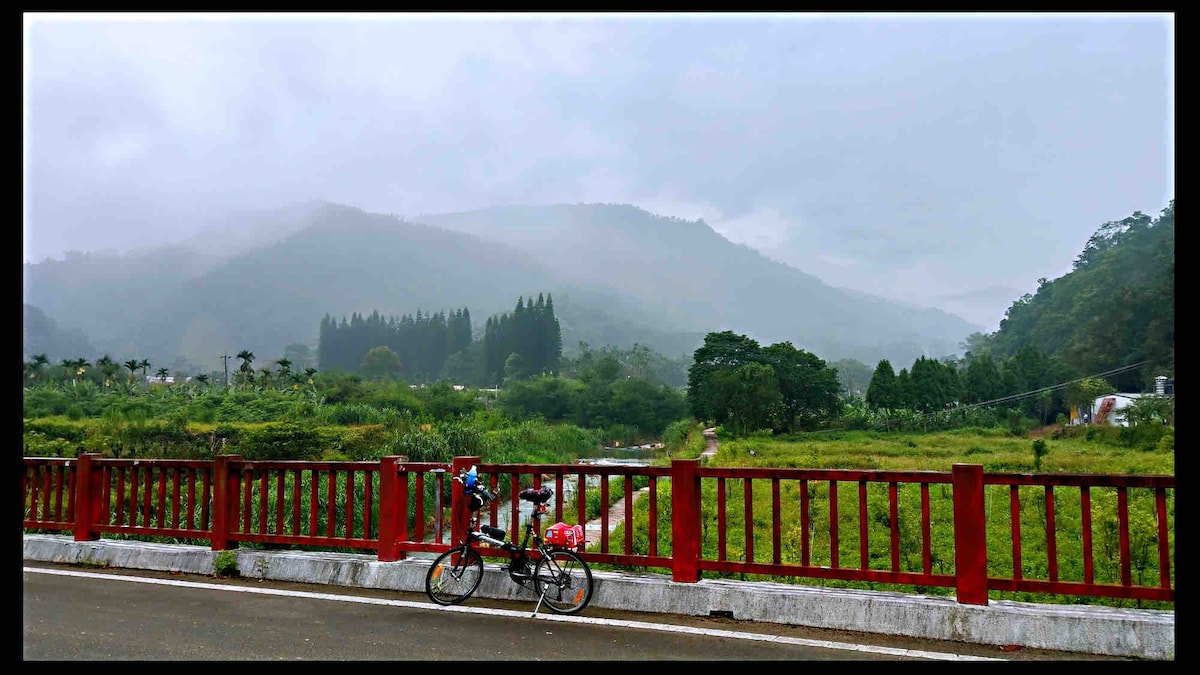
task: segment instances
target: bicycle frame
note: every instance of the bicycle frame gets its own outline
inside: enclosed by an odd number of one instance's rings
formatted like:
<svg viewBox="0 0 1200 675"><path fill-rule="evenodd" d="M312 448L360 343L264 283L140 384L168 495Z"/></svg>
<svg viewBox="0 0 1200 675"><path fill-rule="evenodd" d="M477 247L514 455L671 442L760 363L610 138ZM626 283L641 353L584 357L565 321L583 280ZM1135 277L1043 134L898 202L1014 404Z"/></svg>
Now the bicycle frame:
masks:
<svg viewBox="0 0 1200 675"><path fill-rule="evenodd" d="M532 503L532 511L519 544L507 539L505 530L480 523L479 511L494 498L491 492L476 484L473 468L470 473L462 472L454 480L464 483L466 492L472 499L470 524L466 538L437 557L431 565L426 578L426 591L430 598L439 604L457 604L472 596L478 588L483 572L483 555L495 557L507 554L510 563L502 568L512 581L526 588L532 587L539 597L534 616L544 603L558 614L573 614L583 610L589 602L593 591L593 578L587 562L573 549L546 542L540 531L541 518L548 512L547 502L553 497L553 490L547 487L522 490L518 498Z"/></svg>
<svg viewBox="0 0 1200 675"><path fill-rule="evenodd" d="M545 543L539 532L540 519L548 512L546 503L534 503L530 517L526 522L520 544L505 539L507 533L501 529L479 524L479 515L473 512L467 542L485 543L507 553L510 561L507 571L512 580L525 586L534 577L528 566L538 558L528 555L535 551L538 557L549 556L553 549ZM481 555L489 552L483 549L478 549Z"/></svg>

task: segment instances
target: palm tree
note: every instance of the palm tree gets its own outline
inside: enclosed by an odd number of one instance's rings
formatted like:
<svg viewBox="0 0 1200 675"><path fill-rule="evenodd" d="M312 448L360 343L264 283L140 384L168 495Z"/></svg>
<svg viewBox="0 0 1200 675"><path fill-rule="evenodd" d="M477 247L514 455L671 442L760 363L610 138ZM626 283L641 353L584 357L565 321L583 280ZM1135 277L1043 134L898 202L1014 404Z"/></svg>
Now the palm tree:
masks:
<svg viewBox="0 0 1200 675"><path fill-rule="evenodd" d="M157 369L156 374L160 381L161 382L165 383L167 377L170 371L165 367Z"/></svg>
<svg viewBox="0 0 1200 675"><path fill-rule="evenodd" d="M235 356L243 361L238 370L240 378L243 382L253 382L254 378L254 372L252 366L255 356L252 351L242 350Z"/></svg>
<svg viewBox="0 0 1200 675"><path fill-rule="evenodd" d="M60 364L71 378L72 384L77 384L77 378L86 372L86 368L90 365L86 359L82 358L74 359L63 359Z"/></svg>
<svg viewBox="0 0 1200 675"><path fill-rule="evenodd" d="M40 379L44 370L44 367L49 363L49 359L45 353L33 355L33 360L31 363L31 368L30 379Z"/></svg>
<svg viewBox="0 0 1200 675"><path fill-rule="evenodd" d="M96 361L96 366L100 369L104 376L104 386L109 387L118 367L111 357L106 354Z"/></svg>
<svg viewBox="0 0 1200 675"><path fill-rule="evenodd" d="M145 378L146 373L147 369L151 366L151 362L147 359L140 360L138 365L142 371L143 379Z"/></svg>
<svg viewBox="0 0 1200 675"><path fill-rule="evenodd" d="M131 359L124 362L122 365L130 371L129 376L129 381L131 385L135 380L135 373L141 366L141 362L136 359Z"/></svg>

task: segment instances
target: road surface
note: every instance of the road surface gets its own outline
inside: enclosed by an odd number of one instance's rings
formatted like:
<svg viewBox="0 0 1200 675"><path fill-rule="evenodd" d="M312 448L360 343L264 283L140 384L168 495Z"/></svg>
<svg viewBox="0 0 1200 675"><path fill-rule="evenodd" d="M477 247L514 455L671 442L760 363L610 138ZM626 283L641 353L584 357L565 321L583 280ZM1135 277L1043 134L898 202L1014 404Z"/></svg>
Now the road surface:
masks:
<svg viewBox="0 0 1200 675"><path fill-rule="evenodd" d="M461 606L440 607L420 594L134 570L112 570L26 561L23 576L23 655L25 660L152 660L156 661L307 660L471 661L511 664L521 661L698 660L1079 660L1078 655L1024 649L1009 653L997 647L841 633L770 624L589 609L580 615L567 617L541 612L533 617L531 604L471 599ZM1088 656L1087 660L1131 660Z"/></svg>

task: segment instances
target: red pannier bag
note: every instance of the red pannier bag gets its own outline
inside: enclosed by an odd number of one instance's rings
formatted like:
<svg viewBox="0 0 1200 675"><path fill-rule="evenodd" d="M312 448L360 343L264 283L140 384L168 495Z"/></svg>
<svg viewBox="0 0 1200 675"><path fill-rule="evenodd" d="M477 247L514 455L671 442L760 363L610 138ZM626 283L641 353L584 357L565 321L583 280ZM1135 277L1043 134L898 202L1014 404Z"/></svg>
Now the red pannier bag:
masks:
<svg viewBox="0 0 1200 675"><path fill-rule="evenodd" d="M580 525L568 525L562 522L558 522L545 529L544 538L548 544L570 548L578 548L584 545L584 528Z"/></svg>

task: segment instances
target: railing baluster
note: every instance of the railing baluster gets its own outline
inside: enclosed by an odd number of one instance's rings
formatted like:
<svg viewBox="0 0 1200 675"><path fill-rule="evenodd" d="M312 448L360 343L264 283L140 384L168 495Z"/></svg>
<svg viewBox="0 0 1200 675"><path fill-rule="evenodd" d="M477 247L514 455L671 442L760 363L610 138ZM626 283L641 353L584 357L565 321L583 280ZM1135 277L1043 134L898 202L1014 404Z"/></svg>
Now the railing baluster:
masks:
<svg viewBox="0 0 1200 675"><path fill-rule="evenodd" d="M355 473L352 469L346 471L345 502L345 538L351 538L354 536L355 488Z"/></svg>
<svg viewBox="0 0 1200 675"><path fill-rule="evenodd" d="M327 471L328 478L327 487L326 522L326 536L333 537L335 532L336 519L337 473L333 468Z"/></svg>
<svg viewBox="0 0 1200 675"><path fill-rule="evenodd" d="M920 485L922 518L921 519L922 541L922 569L925 574L932 574L932 559L931 544L932 540L931 529L931 520L929 482L921 482Z"/></svg>
<svg viewBox="0 0 1200 675"><path fill-rule="evenodd" d="M1010 524L1013 570L1013 580L1021 580L1023 576L1022 556L1021 521L1021 509L1019 491L1019 486L1015 484L1009 487Z"/></svg>
<svg viewBox="0 0 1200 675"><path fill-rule="evenodd" d="M718 534L718 560L723 561L727 559L726 530L727 532L726 482L724 477L717 478L717 510L718 524L717 528Z"/></svg>
<svg viewBox="0 0 1200 675"><path fill-rule="evenodd" d="M1084 583L1090 584L1094 583L1094 565L1090 489L1088 485L1080 486L1081 525L1082 535L1082 552L1084 567Z"/></svg>
<svg viewBox="0 0 1200 675"><path fill-rule="evenodd" d="M1056 527L1055 506L1053 485L1047 485L1045 489L1046 533L1048 579L1053 582L1058 580L1057 550L1056 541Z"/></svg>
<svg viewBox="0 0 1200 675"><path fill-rule="evenodd" d="M374 479L377 474L377 471L364 471L363 521L363 533L362 535L364 539L371 539L372 527L372 521L371 517L373 509L373 485Z"/></svg>
<svg viewBox="0 0 1200 675"><path fill-rule="evenodd" d="M1158 531L1159 567L1160 577L1160 588L1171 588L1170 577L1170 552L1165 489L1160 487L1155 489L1156 514Z"/></svg>
<svg viewBox="0 0 1200 675"><path fill-rule="evenodd" d="M782 528L781 515L780 482L779 478L771 478L772 501L772 557L771 559L774 564L781 564L781 532Z"/></svg>
<svg viewBox="0 0 1200 675"><path fill-rule="evenodd" d="M752 479L746 477L743 481L743 525L745 540L745 562L754 562L753 514L753 506Z"/></svg>
<svg viewBox="0 0 1200 675"><path fill-rule="evenodd" d="M1117 488L1118 506L1118 525L1120 536L1120 556L1121 584L1126 587L1132 586L1130 541L1128 505L1128 496L1126 487L1122 486Z"/></svg>
<svg viewBox="0 0 1200 675"><path fill-rule="evenodd" d="M859 533L860 569L865 570L869 568L869 545L867 483L865 479L859 481L858 490Z"/></svg>
<svg viewBox="0 0 1200 675"><path fill-rule="evenodd" d="M810 504L809 485L807 479L801 479L799 483L800 497L801 546L801 565L807 567L811 565L810 516Z"/></svg>
<svg viewBox="0 0 1200 675"><path fill-rule="evenodd" d="M829 512L830 530L831 558L830 567L835 569L839 567L838 519L838 499L837 486L838 482L835 480L829 480L829 501L830 507Z"/></svg>
<svg viewBox="0 0 1200 675"><path fill-rule="evenodd" d="M898 486L896 481L890 481L888 490L889 500L890 550L891 548L891 571L896 572L900 570L900 540L898 506Z"/></svg>
<svg viewBox="0 0 1200 675"><path fill-rule="evenodd" d="M649 546L648 555L653 557L658 555L658 549L657 545L658 535L657 480L657 476L649 476L648 511L649 516L648 530Z"/></svg>

